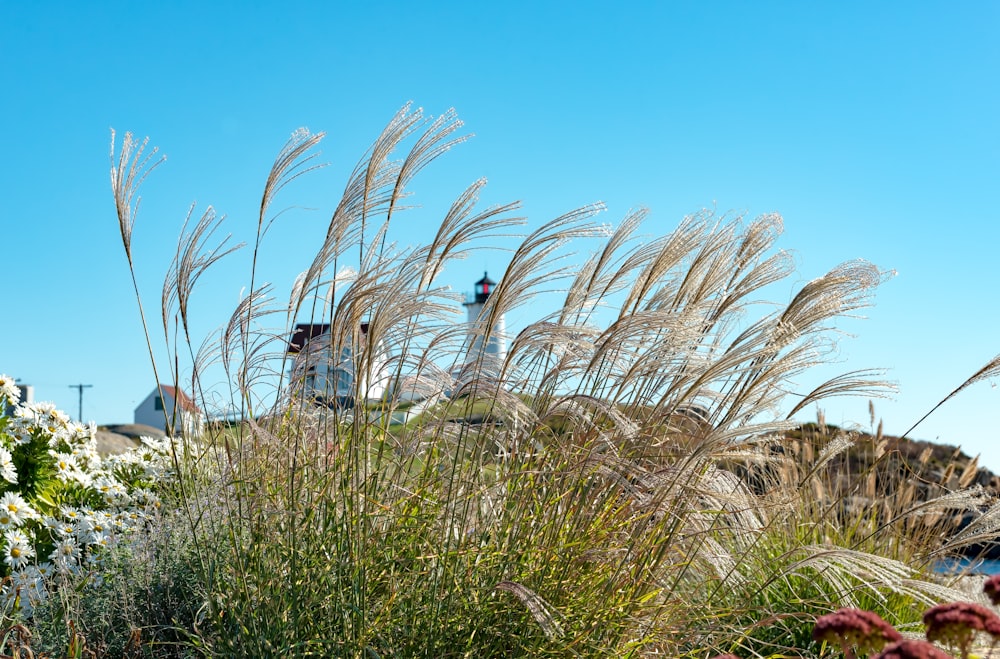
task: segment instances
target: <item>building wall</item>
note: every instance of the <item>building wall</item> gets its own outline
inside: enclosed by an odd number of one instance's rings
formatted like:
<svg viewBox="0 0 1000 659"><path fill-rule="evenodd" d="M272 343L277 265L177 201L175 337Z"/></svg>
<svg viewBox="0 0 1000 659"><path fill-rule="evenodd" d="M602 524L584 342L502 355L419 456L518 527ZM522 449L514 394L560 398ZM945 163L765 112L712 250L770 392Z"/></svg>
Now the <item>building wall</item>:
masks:
<svg viewBox="0 0 1000 659"><path fill-rule="evenodd" d="M326 400L337 398L353 398L357 395L368 400L378 400L384 396L389 383L388 362L388 352L383 344L378 344L370 365L365 361L369 358L362 353L356 355L350 342L341 347L336 360L331 355L332 347L328 333L314 338L294 357L291 373L292 387L302 387L304 396Z"/></svg>
<svg viewBox="0 0 1000 659"><path fill-rule="evenodd" d="M466 302L467 316L467 321L469 325L469 337L467 341L468 347L466 361L476 361L481 353L489 357L493 357L502 362L506 356L506 335L505 318L502 313L495 321L484 350L483 345L483 332L474 332L475 326L479 319L484 307L484 303L472 302Z"/></svg>
<svg viewBox="0 0 1000 659"><path fill-rule="evenodd" d="M166 419L173 419L175 399L165 392L162 403L162 409L157 409L157 400L160 396L159 391L154 389L134 411L134 423L148 425L166 431ZM204 426L204 418L202 414L181 409L175 424L175 434L180 434L186 437L198 436L202 434Z"/></svg>
<svg viewBox="0 0 1000 659"><path fill-rule="evenodd" d="M155 401L159 396L158 390L153 390L136 408L134 414L134 423L148 425L165 431L166 425L164 412L155 409Z"/></svg>

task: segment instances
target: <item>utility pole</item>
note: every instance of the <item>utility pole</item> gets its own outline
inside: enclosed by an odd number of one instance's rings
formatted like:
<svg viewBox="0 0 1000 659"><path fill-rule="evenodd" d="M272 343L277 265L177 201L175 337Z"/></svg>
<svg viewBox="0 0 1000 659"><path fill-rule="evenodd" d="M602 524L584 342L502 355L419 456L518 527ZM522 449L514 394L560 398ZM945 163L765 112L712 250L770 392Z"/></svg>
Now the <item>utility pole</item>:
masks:
<svg viewBox="0 0 1000 659"><path fill-rule="evenodd" d="M69 388L77 388L79 393L79 401L78 422L82 424L83 423L82 412L82 408L83 392L84 388L89 388L94 385L88 384L78 384L76 385L69 385Z"/></svg>

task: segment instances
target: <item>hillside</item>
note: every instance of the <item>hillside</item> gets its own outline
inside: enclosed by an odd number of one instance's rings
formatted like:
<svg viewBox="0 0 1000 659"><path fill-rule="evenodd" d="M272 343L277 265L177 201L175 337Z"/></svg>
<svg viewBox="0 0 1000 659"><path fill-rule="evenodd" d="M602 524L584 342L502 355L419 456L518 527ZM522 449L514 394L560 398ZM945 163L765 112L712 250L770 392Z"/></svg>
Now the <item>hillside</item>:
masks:
<svg viewBox="0 0 1000 659"><path fill-rule="evenodd" d="M976 484L1000 495L1000 478L989 469L979 466L978 458L970 456L956 446L887 435L877 436L858 431L845 431L835 426L829 425L822 427L814 423L808 423L786 434L791 439L811 442L816 449L821 450L839 435L846 433L855 441L853 447L831 459L830 470L838 473L846 479L852 474L861 474L881 456L887 467L886 474L895 473L901 483L913 479L929 494Z"/></svg>
<svg viewBox="0 0 1000 659"><path fill-rule="evenodd" d="M818 465L811 474L820 485L817 490L819 498L837 502L841 512L848 519L875 513L885 523L903 509L919 507L923 503L967 488L982 489L979 504L970 508L959 501L954 507L929 506L925 515L928 528L937 528L943 537L974 524L983 529L956 552L966 556L1000 560L1000 539L980 515L1000 500L1000 476L978 465L978 458L970 456L957 447L944 444L857 432L847 432L834 426L821 427L812 422L787 433L780 449L782 453L791 453L804 472L812 465ZM853 441L846 449L835 450L845 436ZM825 451L833 455L826 459Z"/></svg>

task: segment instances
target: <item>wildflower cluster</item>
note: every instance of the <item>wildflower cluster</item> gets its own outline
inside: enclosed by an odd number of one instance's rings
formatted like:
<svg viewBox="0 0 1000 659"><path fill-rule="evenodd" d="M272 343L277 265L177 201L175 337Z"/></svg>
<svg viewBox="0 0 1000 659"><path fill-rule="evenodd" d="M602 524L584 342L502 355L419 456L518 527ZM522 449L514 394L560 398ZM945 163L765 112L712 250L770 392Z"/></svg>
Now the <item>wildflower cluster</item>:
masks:
<svg viewBox="0 0 1000 659"><path fill-rule="evenodd" d="M925 612L923 618L928 640L941 642L961 649L963 656L967 654L978 632L986 632L995 639L1000 638L1000 619L993 611L982 605L970 602L951 602L932 607Z"/></svg>
<svg viewBox="0 0 1000 659"><path fill-rule="evenodd" d="M880 659L951 659L950 655L930 643L926 641L915 639L907 639L888 645L877 657Z"/></svg>
<svg viewBox="0 0 1000 659"><path fill-rule="evenodd" d="M995 575L989 578L988 578L983 587L983 591L995 606L1000 606L1000 575Z"/></svg>
<svg viewBox="0 0 1000 659"><path fill-rule="evenodd" d="M172 440L143 438L141 447L103 460L96 451L96 426L73 423L67 415L48 403L18 405L19 395L11 377L0 375L0 576L4 577L0 592L0 603L29 615L37 604L45 600L54 584L72 582L85 575L99 581L101 560L108 548L127 540L134 531L149 525L161 504L153 487L172 476L170 453Z"/></svg>
<svg viewBox="0 0 1000 659"><path fill-rule="evenodd" d="M939 642L959 650L959 657L970 657L973 644L978 634L984 633L991 637L993 647L1000 641L1000 616L987 607L973 602L953 602L936 605L925 611L923 618L927 640L906 639L874 612L845 608L817 618L812 637L818 641L839 644L846 657L853 658L855 649L865 654L876 652L875 659L945 659L950 656L932 643ZM995 605L1000 605L1000 574L985 581L983 591Z"/></svg>
<svg viewBox="0 0 1000 659"><path fill-rule="evenodd" d="M865 654L879 651L888 643L902 640L901 634L875 613L853 608L845 608L819 618L816 622L813 633L814 640L840 644L846 656L851 656L852 647L856 647Z"/></svg>

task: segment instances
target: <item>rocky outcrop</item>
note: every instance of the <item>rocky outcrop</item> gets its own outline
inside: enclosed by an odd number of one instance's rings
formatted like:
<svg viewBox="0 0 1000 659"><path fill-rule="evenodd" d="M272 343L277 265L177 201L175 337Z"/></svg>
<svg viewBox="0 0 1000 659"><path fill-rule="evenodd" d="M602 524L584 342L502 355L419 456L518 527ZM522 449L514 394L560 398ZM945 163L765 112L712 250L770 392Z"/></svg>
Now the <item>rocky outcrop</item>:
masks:
<svg viewBox="0 0 1000 659"><path fill-rule="evenodd" d="M891 518L892 512L957 491L978 486L986 493L988 502L983 509L1000 500L1000 477L955 446L889 436L875 436L862 432L847 433L853 440L850 447L838 453L822 467L822 479L827 486L826 497L841 504L841 513L845 519L883 509ZM835 438L845 432L833 426L821 427L815 424L806 424L787 435L782 451L796 453L805 465L816 459ZM950 536L974 523L978 516L977 511L957 510L951 513L943 511L928 516L929 528L938 529L945 536ZM994 539L987 536L961 548L959 554L970 557L1000 560L1000 532Z"/></svg>
<svg viewBox="0 0 1000 659"><path fill-rule="evenodd" d="M141 437L146 436L159 438L165 436L164 432L157 428L141 424L118 424L114 425L102 426L97 429L97 449L99 454L103 456L120 453L138 446Z"/></svg>

